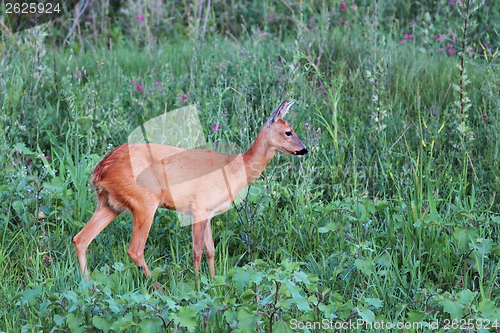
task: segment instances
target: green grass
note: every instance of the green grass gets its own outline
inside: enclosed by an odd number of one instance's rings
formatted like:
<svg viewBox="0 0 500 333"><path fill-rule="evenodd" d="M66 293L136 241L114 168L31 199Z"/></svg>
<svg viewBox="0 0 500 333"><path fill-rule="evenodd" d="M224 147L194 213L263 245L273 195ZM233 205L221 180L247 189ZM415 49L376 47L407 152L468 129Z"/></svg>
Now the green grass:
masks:
<svg viewBox="0 0 500 333"><path fill-rule="evenodd" d="M172 6L186 21L175 19L168 25L161 14L156 21L136 22L134 14L122 14L114 24L104 20L99 31L89 25L70 37L69 47L59 45L66 34L63 26L20 33L13 38L5 34L0 42L0 147L4 153L0 157L0 331L139 331L288 332L292 318L306 322L363 320L402 322L461 320L500 320L499 258L500 199L496 194L500 184L498 121L500 117L500 70L494 28L499 29L498 4L486 4L472 17L479 23L468 31L466 45L476 53L467 55L436 52L436 48L451 42L458 51L464 20L447 1L421 5L431 13L428 19L405 0L400 7L381 1L376 13L370 1L340 12L339 4L293 3L294 17L283 3L253 1L246 8L239 1L233 9L219 9L224 15L209 15L204 41L198 34L203 25L183 2ZM146 261L165 291L157 292L126 255L131 233L131 216L123 213L91 243L88 256L92 282L82 282L72 240L94 212L96 201L90 182L93 168L110 150L125 142L132 129L161 114L192 103L197 106L207 142L235 142L243 152L248 147L273 109L285 99L299 100L286 118L311 152L303 159L277 154L254 184L242 204L212 219L218 277L210 280L206 261L202 260L202 278L197 282L192 268L191 229L180 225L174 212L158 210L145 248ZM460 86L459 66L462 55L469 82ZM433 38L443 32L449 37L443 45ZM485 58L479 40L490 44ZM102 14L94 7L91 19ZM413 33L413 40L404 39L404 33ZM214 122L222 126L218 131L211 130ZM471 100L460 100L460 92ZM172 34L165 37L162 26Z"/></svg>

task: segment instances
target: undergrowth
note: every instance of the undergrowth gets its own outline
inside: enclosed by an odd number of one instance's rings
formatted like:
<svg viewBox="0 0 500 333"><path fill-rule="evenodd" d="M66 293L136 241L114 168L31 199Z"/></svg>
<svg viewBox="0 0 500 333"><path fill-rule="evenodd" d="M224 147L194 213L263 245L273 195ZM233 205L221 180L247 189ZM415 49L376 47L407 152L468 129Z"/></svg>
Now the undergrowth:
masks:
<svg viewBox="0 0 500 333"><path fill-rule="evenodd" d="M473 1L376 2L273 2L257 0L232 6L219 2L167 2L161 5L149 1L114 3L92 2L78 29L70 30L63 20L14 35L2 34L0 44L0 145L4 153L0 157L0 331L124 331L257 332L326 331L337 326L307 326L363 322L422 323L423 327L407 326L407 331L433 331L437 320L441 329L480 331L498 331L500 316L498 275L500 214L496 192L500 185L498 118L500 114L498 34L500 10L498 3ZM212 220L216 252L216 277L210 280L205 261L199 281L192 270L191 230L180 225L174 212L157 211L144 254L154 277L146 279L126 255L131 233L131 217L123 213L92 242L88 256L92 282L82 281L71 240L93 214L96 202L90 180L93 168L110 150L125 142L133 129L163 113L191 104L197 107L207 142L235 142L242 151L248 148L274 107L294 97L298 101L286 117L310 152L304 159L278 154L250 188L242 203ZM348 331L379 330L360 325ZM151 282L158 282L164 290L153 290Z"/></svg>

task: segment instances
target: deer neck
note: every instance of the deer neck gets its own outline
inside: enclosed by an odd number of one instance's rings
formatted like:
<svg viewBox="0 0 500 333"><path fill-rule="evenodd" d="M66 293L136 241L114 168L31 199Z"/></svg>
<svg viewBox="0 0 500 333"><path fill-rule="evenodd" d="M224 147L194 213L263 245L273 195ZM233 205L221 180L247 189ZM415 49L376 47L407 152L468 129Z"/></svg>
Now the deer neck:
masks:
<svg viewBox="0 0 500 333"><path fill-rule="evenodd" d="M276 153L276 150L271 147L267 139L268 128L264 127L259 133L257 137L253 143L247 151L243 153L243 158L247 180L247 185L249 184L258 178L268 163Z"/></svg>

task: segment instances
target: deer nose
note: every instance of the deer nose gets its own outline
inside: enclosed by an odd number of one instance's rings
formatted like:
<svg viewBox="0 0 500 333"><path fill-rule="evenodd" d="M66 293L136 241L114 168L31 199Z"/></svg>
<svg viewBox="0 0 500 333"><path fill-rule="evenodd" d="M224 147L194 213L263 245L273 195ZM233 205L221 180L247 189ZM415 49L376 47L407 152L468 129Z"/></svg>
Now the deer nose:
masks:
<svg viewBox="0 0 500 333"><path fill-rule="evenodd" d="M307 154L308 153L308 149L306 148L301 149L303 150L297 151L296 150L295 155L302 156Z"/></svg>

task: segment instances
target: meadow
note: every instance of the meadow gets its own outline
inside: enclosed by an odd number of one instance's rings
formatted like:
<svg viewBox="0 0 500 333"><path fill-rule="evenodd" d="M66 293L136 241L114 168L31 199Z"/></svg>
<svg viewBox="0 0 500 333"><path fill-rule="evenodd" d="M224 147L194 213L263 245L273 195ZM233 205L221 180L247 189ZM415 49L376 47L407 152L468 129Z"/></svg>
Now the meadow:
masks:
<svg viewBox="0 0 500 333"><path fill-rule="evenodd" d="M380 331L380 323L392 323L394 331L419 332L500 331L500 206L500 131L500 3L493 1L329 1L272 0L194 1L97 1L80 3L80 11L71 11L53 22L14 34L0 26L0 260L0 332L281 332ZM126 141L131 131L152 118L187 105L196 105L207 142L233 142L244 152L269 116L283 100L298 99L286 118L310 151L304 159L278 153L238 206L211 220L216 250L216 278L211 278L204 257L199 281L194 274L190 227L182 227L174 211L158 210L144 252L153 277L147 279L127 256L132 224L131 214L121 214L90 245L88 256L91 282L82 281L72 239L91 217L97 203L90 181L95 165L110 151ZM152 282L158 282L164 290L155 290Z"/></svg>

